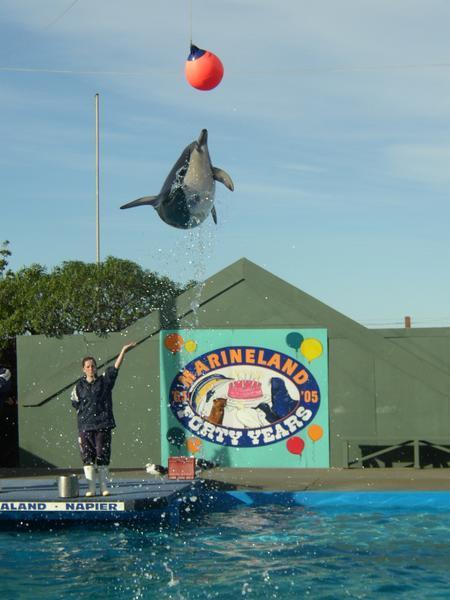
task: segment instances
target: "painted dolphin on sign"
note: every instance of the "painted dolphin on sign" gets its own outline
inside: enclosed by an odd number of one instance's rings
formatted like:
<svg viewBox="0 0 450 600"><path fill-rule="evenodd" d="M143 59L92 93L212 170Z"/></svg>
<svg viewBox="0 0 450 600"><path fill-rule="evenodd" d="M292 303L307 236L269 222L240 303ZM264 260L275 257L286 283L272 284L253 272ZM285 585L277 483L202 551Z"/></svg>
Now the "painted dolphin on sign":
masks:
<svg viewBox="0 0 450 600"><path fill-rule="evenodd" d="M192 406L198 414L203 415L206 411L208 415L211 408L211 398L220 386L227 384L231 379L221 374L213 374L205 377L196 383L190 392L190 401Z"/></svg>
<svg viewBox="0 0 450 600"><path fill-rule="evenodd" d="M212 166L207 145L208 132L203 128L197 141L194 141L186 147L168 175L158 195L143 197L121 206L121 209L144 205L150 205L154 207L163 221L174 227L184 229L194 228L203 222L211 212L214 221L217 225L217 217L214 205L215 181L219 181L232 191L234 190L234 185L229 175L222 169Z"/></svg>

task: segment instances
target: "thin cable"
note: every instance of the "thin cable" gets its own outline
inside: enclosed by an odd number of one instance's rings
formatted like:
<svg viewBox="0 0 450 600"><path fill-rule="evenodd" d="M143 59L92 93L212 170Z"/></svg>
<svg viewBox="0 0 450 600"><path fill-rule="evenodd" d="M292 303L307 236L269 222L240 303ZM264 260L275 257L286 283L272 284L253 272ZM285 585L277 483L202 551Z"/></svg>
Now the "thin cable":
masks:
<svg viewBox="0 0 450 600"><path fill-rule="evenodd" d="M248 71L228 69L228 73L232 73L241 75L289 75L313 73L329 73L369 71L408 70L450 67L450 62L443 62L441 63L429 63L381 65L368 65L354 66L332 67L309 67L289 69L265 70L256 70Z"/></svg>
<svg viewBox="0 0 450 600"><path fill-rule="evenodd" d="M193 38L192 29L193 17L192 10L193 12L192 1L194 0L189 0L189 18L190 36L190 48L192 45L192 36Z"/></svg>
<svg viewBox="0 0 450 600"><path fill-rule="evenodd" d="M48 29L64 17L73 7L78 1L79 0L73 0L73 2L59 15L48 24L44 27L44 29Z"/></svg>
<svg viewBox="0 0 450 600"><path fill-rule="evenodd" d="M32 73L58 74L79 75L113 75L136 76L146 76L152 74L168 74L173 75L177 73L172 70L157 70L157 69L141 71L86 71L80 70L58 69L32 68L0 67L0 72Z"/></svg>
<svg viewBox="0 0 450 600"><path fill-rule="evenodd" d="M272 76L279 75L298 75L311 73L356 72L368 71L429 69L432 68L446 68L450 67L450 62L441 62L443 63L382 65L346 67L303 68L293 69L261 70L237 70L229 69L227 73L237 75L252 75L261 76L268 75ZM0 67L0 72L27 72L65 74L94 75L124 75L145 76L152 73L178 74L178 71L170 69L165 70L149 69L141 71L91 71L60 69L16 67Z"/></svg>

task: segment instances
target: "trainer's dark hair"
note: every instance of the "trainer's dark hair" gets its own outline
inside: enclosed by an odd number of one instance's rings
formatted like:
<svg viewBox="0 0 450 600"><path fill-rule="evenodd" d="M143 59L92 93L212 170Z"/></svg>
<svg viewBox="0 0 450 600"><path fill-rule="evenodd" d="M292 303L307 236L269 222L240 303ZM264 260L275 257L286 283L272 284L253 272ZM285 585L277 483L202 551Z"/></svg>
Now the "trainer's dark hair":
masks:
<svg viewBox="0 0 450 600"><path fill-rule="evenodd" d="M84 367L86 362L92 360L95 366L97 366L97 364L95 358L91 356L87 356L82 359L82 367Z"/></svg>

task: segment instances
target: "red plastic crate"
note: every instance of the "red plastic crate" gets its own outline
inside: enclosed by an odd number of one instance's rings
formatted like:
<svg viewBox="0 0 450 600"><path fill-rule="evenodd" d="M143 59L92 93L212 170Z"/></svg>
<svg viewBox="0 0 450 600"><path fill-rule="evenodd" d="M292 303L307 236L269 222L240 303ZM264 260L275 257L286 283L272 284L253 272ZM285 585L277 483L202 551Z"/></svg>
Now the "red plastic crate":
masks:
<svg viewBox="0 0 450 600"><path fill-rule="evenodd" d="M168 479L181 479L190 480L195 478L195 458L191 457L170 457L168 460Z"/></svg>

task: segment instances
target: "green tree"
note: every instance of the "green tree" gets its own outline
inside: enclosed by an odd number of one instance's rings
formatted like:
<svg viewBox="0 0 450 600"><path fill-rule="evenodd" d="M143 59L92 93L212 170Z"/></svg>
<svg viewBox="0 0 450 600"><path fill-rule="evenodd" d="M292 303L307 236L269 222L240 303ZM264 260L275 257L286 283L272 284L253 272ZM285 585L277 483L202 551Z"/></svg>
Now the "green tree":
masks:
<svg viewBox="0 0 450 600"><path fill-rule="evenodd" d="M7 276L0 280L0 339L3 347L8 340L17 334L28 333L40 333L39 316L46 293L47 274L44 267L34 264L15 273L9 272Z"/></svg>
<svg viewBox="0 0 450 600"><path fill-rule="evenodd" d="M8 264L8 257L11 256L11 252L8 247L10 242L6 239L2 244L1 248L0 249L0 279L4 275L6 268Z"/></svg>
<svg viewBox="0 0 450 600"><path fill-rule="evenodd" d="M34 264L0 279L0 350L6 347L17 334L43 334L50 336L87 332L105 334L125 328L139 318L156 309L163 309L185 289L168 278L143 268L131 261L110 257L100 264L77 261L64 262L49 272L42 265Z"/></svg>

